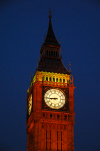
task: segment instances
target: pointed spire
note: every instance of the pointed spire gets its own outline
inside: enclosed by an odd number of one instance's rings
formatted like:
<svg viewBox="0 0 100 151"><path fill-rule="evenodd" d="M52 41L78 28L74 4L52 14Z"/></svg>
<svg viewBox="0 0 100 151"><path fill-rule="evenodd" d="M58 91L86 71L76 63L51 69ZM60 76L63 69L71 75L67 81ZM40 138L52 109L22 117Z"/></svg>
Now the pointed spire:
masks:
<svg viewBox="0 0 100 151"><path fill-rule="evenodd" d="M49 14L49 25L46 37L45 42L44 41L43 45L47 45L60 46L60 45L57 40L54 33L52 26L51 20L52 14L51 16L52 12L50 7Z"/></svg>
<svg viewBox="0 0 100 151"><path fill-rule="evenodd" d="M49 14L49 18L51 18L52 17L51 13L52 15L51 7L50 7L48 12Z"/></svg>

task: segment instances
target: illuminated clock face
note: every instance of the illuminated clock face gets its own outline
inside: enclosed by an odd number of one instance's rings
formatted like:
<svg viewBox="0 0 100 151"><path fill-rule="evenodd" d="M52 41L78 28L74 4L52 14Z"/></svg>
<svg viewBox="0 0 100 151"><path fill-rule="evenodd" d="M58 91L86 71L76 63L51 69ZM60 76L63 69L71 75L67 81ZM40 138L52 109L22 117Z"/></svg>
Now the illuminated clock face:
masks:
<svg viewBox="0 0 100 151"><path fill-rule="evenodd" d="M31 114L32 106L32 93L29 99L29 103L28 114L30 115Z"/></svg>
<svg viewBox="0 0 100 151"><path fill-rule="evenodd" d="M50 108L55 109L59 109L63 107L65 103L65 96L63 92L58 89L50 89L45 93L44 98L45 102Z"/></svg>

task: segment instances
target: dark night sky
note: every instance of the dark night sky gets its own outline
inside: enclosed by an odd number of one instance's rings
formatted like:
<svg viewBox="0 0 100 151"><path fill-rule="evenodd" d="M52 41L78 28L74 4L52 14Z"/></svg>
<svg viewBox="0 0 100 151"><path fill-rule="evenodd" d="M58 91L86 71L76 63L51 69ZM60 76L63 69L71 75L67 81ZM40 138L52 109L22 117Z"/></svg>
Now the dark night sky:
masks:
<svg viewBox="0 0 100 151"><path fill-rule="evenodd" d="M30 84L31 74L32 72L33 76L37 67L37 61L40 55L40 50L41 44L44 40L44 32L46 36L49 21L48 16L48 11L50 6L53 12L52 17L52 24L56 38L57 38L59 42L59 36L60 34L61 46L62 58L64 65L68 68L69 60L71 63L71 68L72 74L74 78L74 84L76 87L74 95L75 100L75 122L74 131L75 147L75 151L100 151L100 77L100 11L100 1L98 0L41 0L2 0L0 3L0 33L1 37L0 44L0 108L0 151L25 151L27 146L26 123L26 102L27 90Z"/></svg>

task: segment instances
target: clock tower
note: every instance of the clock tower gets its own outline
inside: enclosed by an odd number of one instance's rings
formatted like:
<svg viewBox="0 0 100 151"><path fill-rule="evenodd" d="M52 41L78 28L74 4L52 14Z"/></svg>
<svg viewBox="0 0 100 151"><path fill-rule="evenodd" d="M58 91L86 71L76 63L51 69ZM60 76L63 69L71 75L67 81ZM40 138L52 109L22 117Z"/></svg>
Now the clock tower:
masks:
<svg viewBox="0 0 100 151"><path fill-rule="evenodd" d="M40 50L40 55L41 55L39 63L35 73L31 81L30 87L27 91L27 123L26 121L27 127L27 151L74 151L74 129L75 119L74 114L75 116L74 109L74 90L75 88L73 82L73 77L70 70L68 71L65 67L62 62L61 49L61 47L56 38L52 27L51 18L51 12L49 15L49 24L47 34L44 42Z"/></svg>

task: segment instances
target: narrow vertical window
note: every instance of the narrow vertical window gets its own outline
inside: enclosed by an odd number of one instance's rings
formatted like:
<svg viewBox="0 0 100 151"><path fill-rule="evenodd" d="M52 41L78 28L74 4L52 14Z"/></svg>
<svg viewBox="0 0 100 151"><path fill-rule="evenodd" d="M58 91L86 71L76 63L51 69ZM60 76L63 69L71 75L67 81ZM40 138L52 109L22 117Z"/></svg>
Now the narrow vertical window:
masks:
<svg viewBox="0 0 100 151"><path fill-rule="evenodd" d="M57 118L59 118L59 115L57 115Z"/></svg>
<svg viewBox="0 0 100 151"><path fill-rule="evenodd" d="M46 142L46 151L47 149L47 140Z"/></svg>
<svg viewBox="0 0 100 151"><path fill-rule="evenodd" d="M62 151L62 130L61 132L61 151Z"/></svg>
<svg viewBox="0 0 100 151"><path fill-rule="evenodd" d="M58 151L58 141L57 143L57 151Z"/></svg>
<svg viewBox="0 0 100 151"><path fill-rule="evenodd" d="M50 151L51 149L51 140L50 142Z"/></svg>
<svg viewBox="0 0 100 151"><path fill-rule="evenodd" d="M46 141L47 139L47 129L46 131Z"/></svg>
<svg viewBox="0 0 100 151"><path fill-rule="evenodd" d="M45 114L43 112L43 117L45 117Z"/></svg>
<svg viewBox="0 0 100 151"><path fill-rule="evenodd" d="M61 142L62 140L62 130L61 132Z"/></svg>
<svg viewBox="0 0 100 151"><path fill-rule="evenodd" d="M65 115L64 118L67 119L67 115Z"/></svg>
<svg viewBox="0 0 100 151"><path fill-rule="evenodd" d="M57 132L57 151L58 151L58 130Z"/></svg>
<svg viewBox="0 0 100 151"><path fill-rule="evenodd" d="M46 131L46 151L47 149L47 129Z"/></svg>
<svg viewBox="0 0 100 151"><path fill-rule="evenodd" d="M52 114L50 114L51 119L52 118ZM50 131L51 131L51 130L50 129Z"/></svg>
<svg viewBox="0 0 100 151"><path fill-rule="evenodd" d="M57 132L57 142L58 140L58 130Z"/></svg>
<svg viewBox="0 0 100 151"><path fill-rule="evenodd" d="M50 131L50 151L51 149L51 129Z"/></svg>
<svg viewBox="0 0 100 151"><path fill-rule="evenodd" d="M62 141L61 143L61 151L62 151Z"/></svg>

